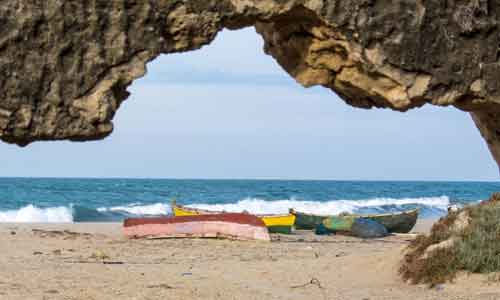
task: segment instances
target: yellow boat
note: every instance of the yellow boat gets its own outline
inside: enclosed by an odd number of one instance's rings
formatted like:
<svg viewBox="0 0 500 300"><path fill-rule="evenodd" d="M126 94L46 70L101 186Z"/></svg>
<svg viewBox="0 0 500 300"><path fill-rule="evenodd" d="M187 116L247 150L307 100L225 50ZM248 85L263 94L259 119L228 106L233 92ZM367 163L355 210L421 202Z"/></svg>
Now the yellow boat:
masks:
<svg viewBox="0 0 500 300"><path fill-rule="evenodd" d="M257 217L261 218L270 232L273 233L291 234L295 221L295 215L291 214L284 214L282 215L257 215ZM177 204L173 199L171 205L174 216L187 216L207 214L220 214L221 212L217 211L213 211L191 208L183 206Z"/></svg>

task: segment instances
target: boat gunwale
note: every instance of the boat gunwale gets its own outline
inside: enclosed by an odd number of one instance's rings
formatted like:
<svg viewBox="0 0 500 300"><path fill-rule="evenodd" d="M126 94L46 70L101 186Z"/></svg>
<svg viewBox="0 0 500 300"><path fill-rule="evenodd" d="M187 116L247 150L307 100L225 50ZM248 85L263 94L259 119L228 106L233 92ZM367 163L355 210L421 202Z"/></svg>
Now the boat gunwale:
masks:
<svg viewBox="0 0 500 300"><path fill-rule="evenodd" d="M335 215L323 215L319 214L307 213L295 210L296 209L290 209L290 214L297 215L295 214L299 214L314 217L323 217L325 218L330 217Z"/></svg>
<svg viewBox="0 0 500 300"><path fill-rule="evenodd" d="M262 220L258 217L252 215L240 213L228 213L226 214L207 214L187 216L169 217L146 217L126 218L123 222L123 227L130 227L143 225L172 224L177 224L197 222L216 222L240 224L261 227L266 227Z"/></svg>
<svg viewBox="0 0 500 300"><path fill-rule="evenodd" d="M365 218L374 217L378 217L395 216L408 215L412 215L417 214L417 218L420 210L420 208L417 208L415 209L400 212L392 213L374 214L364 215L360 215L354 214L354 216L357 216Z"/></svg>
<svg viewBox="0 0 500 300"><path fill-rule="evenodd" d="M412 215L417 214L417 218L420 210L420 208L416 208L414 209L408 210L400 212L391 213L375 214L364 215L360 214L347 214L343 216L353 216L366 218L375 217L397 216L406 215ZM313 217L322 217L326 218L334 216L339 216L340 214L335 215L333 214L329 215L325 215L301 212L294 209L290 209L290 213L296 215L296 214L300 214Z"/></svg>
<svg viewBox="0 0 500 300"><path fill-rule="evenodd" d="M175 208L173 207L183 210L191 212L201 213L214 214L230 213L234 213L236 212L220 211L214 211L189 207L173 203L172 204L172 210ZM238 213L248 214L256 216L260 218L277 218L286 217L290 217L294 214L289 213L287 214L255 214L248 212L243 211L245 212L240 212Z"/></svg>

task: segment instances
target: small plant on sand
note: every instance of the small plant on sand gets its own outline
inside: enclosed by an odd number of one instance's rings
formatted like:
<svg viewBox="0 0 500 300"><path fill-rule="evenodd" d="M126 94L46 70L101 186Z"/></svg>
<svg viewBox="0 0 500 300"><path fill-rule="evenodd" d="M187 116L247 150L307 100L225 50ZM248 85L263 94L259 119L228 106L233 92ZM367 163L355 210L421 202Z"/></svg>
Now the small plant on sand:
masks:
<svg viewBox="0 0 500 300"><path fill-rule="evenodd" d="M450 212L447 216L442 218L433 226L429 235L421 235L411 242L407 249L399 270L400 274L404 280L414 283L424 283L432 285L454 280L458 271L465 271L477 273L493 274L500 271L500 200L500 194L494 194L490 200L479 205L467 207L457 212Z"/></svg>
<svg viewBox="0 0 500 300"><path fill-rule="evenodd" d="M489 204L476 206L470 209L471 225L464 231L462 239L458 240L455 246L457 251L457 255L463 269L471 272L480 273L490 273L500 271L500 203Z"/></svg>

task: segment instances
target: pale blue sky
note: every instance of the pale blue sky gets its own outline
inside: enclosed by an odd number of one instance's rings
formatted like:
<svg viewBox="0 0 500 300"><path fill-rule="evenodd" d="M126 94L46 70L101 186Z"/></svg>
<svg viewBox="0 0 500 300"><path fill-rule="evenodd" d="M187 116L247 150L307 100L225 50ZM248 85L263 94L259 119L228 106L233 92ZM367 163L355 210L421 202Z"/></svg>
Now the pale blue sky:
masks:
<svg viewBox="0 0 500 300"><path fill-rule="evenodd" d="M498 180L498 170L485 145L468 114L449 108L424 107L404 114L386 110L361 110L345 105L334 93L321 87L303 89L281 69L272 58L263 54L261 38L251 28L234 32L223 31L213 44L194 52L163 56L148 65L148 74L130 87L132 95L123 105L115 118L115 132L104 141L83 143L57 142L33 144L25 148L0 143L0 155L3 159L0 176L101 177L221 178L341 179L386 180Z"/></svg>

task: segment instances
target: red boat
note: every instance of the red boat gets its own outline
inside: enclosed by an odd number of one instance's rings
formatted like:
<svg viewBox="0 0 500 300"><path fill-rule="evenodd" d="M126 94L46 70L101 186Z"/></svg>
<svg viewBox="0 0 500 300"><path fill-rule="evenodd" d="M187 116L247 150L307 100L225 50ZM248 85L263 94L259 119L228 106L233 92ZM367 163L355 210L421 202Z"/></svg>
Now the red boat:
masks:
<svg viewBox="0 0 500 300"><path fill-rule="evenodd" d="M249 214L235 213L221 213L223 214L201 215L170 217L143 218L129 218L124 221L124 234L131 238L141 238L145 237L156 238L184 238L188 237L197 238L225 238L239 240L259 240L270 241L270 237L267 228L264 223L260 218Z"/></svg>

